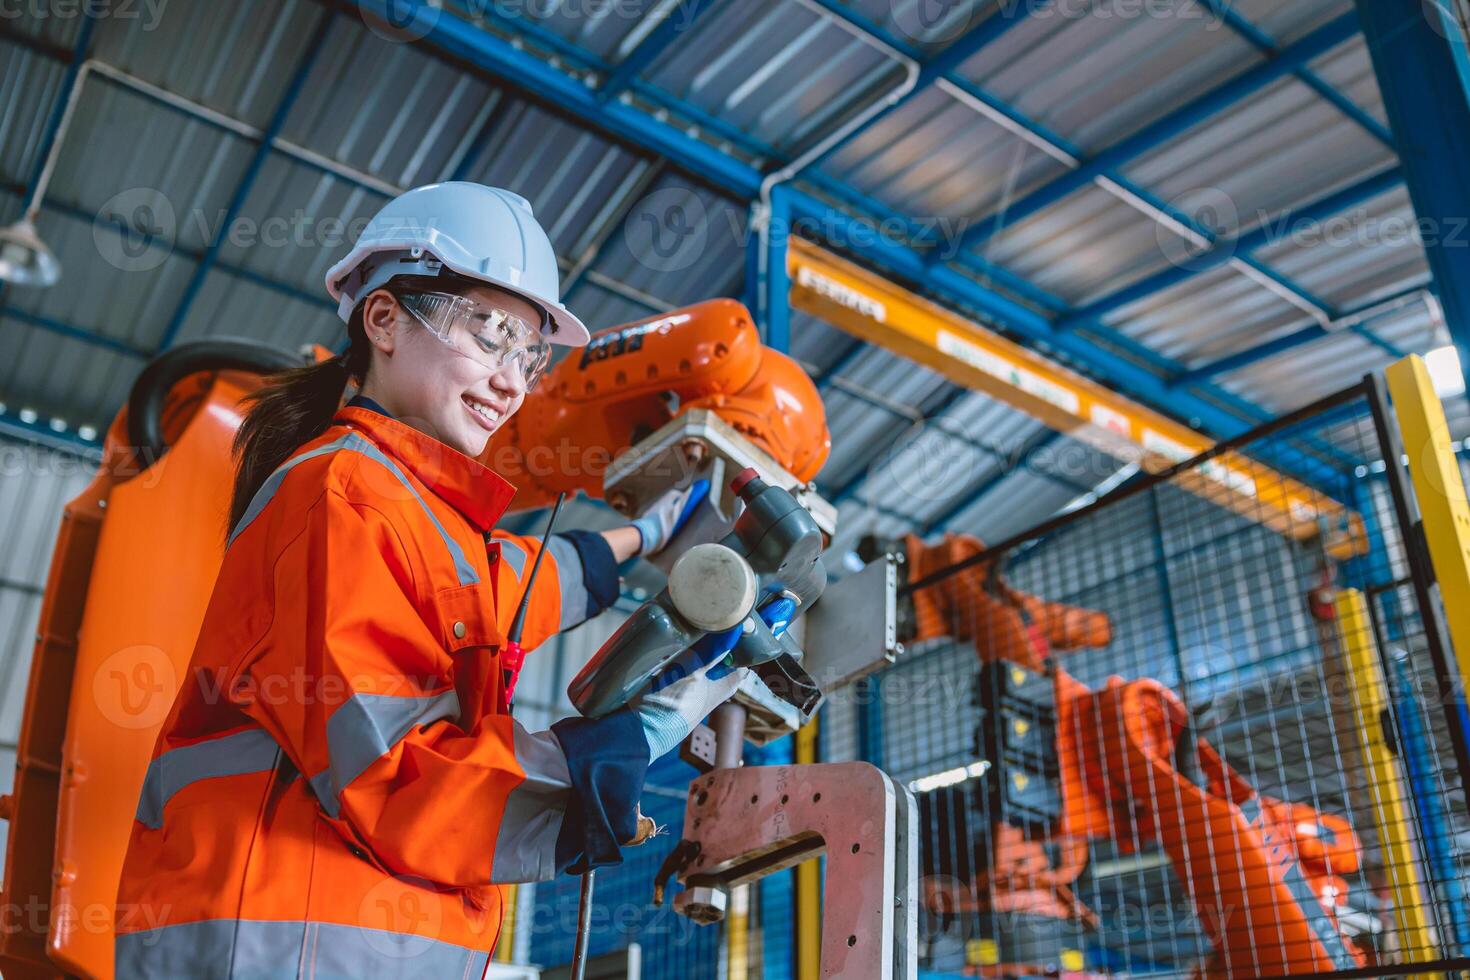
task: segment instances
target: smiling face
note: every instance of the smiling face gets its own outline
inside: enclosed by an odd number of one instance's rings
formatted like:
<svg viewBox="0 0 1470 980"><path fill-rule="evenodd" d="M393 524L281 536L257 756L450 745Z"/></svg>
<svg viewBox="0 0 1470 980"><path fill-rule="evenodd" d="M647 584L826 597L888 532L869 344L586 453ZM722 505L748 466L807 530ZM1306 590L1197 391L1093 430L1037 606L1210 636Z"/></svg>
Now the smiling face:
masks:
<svg viewBox="0 0 1470 980"><path fill-rule="evenodd" d="M479 457L492 434L519 409L526 395L526 382L514 360L497 365L490 359L472 356L439 338L413 316L386 290L378 290L368 297L363 306L363 329L373 348L371 362L360 392L383 406L394 417L434 437L467 456ZM484 284L452 291L485 306L494 306L521 317L529 323L539 323L542 315L532 304L512 294ZM462 345L468 338L455 337Z"/></svg>

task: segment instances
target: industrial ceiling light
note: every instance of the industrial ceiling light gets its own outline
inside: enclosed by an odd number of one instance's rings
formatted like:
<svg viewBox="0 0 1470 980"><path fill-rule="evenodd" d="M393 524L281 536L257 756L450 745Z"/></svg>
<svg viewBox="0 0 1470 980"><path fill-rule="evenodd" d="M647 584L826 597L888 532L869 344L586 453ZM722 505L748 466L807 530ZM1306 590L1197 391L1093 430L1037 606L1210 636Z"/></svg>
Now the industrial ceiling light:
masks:
<svg viewBox="0 0 1470 980"><path fill-rule="evenodd" d="M43 288L54 285L60 278L60 264L53 253L40 238L32 221L27 217L0 230L0 281L15 285Z"/></svg>
<svg viewBox="0 0 1470 980"><path fill-rule="evenodd" d="M0 230L0 282L42 288L53 286L61 277L61 264L49 247L41 240L35 225L74 115L83 86L95 63L89 60L82 65L73 79L61 118L54 133L41 171L31 192L20 220Z"/></svg>
<svg viewBox="0 0 1470 980"><path fill-rule="evenodd" d="M1458 350L1454 345L1448 345L1431 351L1423 356L1436 393L1442 399L1456 396L1466 391L1466 378L1462 368Z"/></svg>

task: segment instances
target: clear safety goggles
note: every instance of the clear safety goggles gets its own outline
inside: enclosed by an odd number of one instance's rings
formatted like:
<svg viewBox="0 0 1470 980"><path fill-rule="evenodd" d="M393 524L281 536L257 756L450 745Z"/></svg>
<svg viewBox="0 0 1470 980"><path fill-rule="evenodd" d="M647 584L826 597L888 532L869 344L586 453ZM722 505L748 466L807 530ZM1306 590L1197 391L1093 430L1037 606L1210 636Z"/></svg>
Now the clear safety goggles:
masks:
<svg viewBox="0 0 1470 980"><path fill-rule="evenodd" d="M492 369L515 366L529 392L549 367L551 346L543 340L539 327L518 314L459 295L439 292L423 292L398 296L399 303L409 314L436 337L462 354L479 361Z"/></svg>

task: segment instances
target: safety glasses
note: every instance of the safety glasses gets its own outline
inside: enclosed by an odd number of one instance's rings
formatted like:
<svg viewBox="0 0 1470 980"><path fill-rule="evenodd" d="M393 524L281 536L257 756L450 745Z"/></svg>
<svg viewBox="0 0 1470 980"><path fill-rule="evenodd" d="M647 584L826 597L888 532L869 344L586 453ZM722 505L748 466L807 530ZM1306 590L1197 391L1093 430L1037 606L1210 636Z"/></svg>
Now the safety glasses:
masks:
<svg viewBox="0 0 1470 980"><path fill-rule="evenodd" d="M409 314L436 337L460 353L477 360L494 370L511 365L518 370L527 391L532 390L548 368L550 361L550 345L544 341L538 327L518 314L459 295L439 292L422 292L399 296L398 301Z"/></svg>

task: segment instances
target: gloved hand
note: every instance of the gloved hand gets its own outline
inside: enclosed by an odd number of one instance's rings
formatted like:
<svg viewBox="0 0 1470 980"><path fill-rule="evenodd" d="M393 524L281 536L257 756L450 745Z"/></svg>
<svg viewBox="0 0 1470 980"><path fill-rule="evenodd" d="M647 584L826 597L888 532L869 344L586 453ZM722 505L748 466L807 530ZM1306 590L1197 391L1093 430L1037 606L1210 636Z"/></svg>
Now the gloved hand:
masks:
<svg viewBox="0 0 1470 980"><path fill-rule="evenodd" d="M738 625L726 631L707 634L686 652L669 664L629 706L639 714L650 749L650 760L656 760L679 745L710 712L730 698L750 672L749 668L732 668L725 658L739 640L743 628ZM756 612L777 637L784 634L795 612L795 602L771 591Z"/></svg>
<svg viewBox="0 0 1470 980"><path fill-rule="evenodd" d="M639 555L650 555L662 550L684 525L697 507L707 497L710 486L708 479L694 481L688 488L671 490L658 499L643 516L632 522L632 526L639 530L642 542Z"/></svg>
<svg viewBox="0 0 1470 980"><path fill-rule="evenodd" d="M726 654L733 648L742 629L738 625L730 630L709 634L674 661L649 684L645 691L630 701L628 706L639 716L650 751L650 760L656 760L676 748L711 711L730 698L749 673L748 667L731 670L724 663Z"/></svg>

